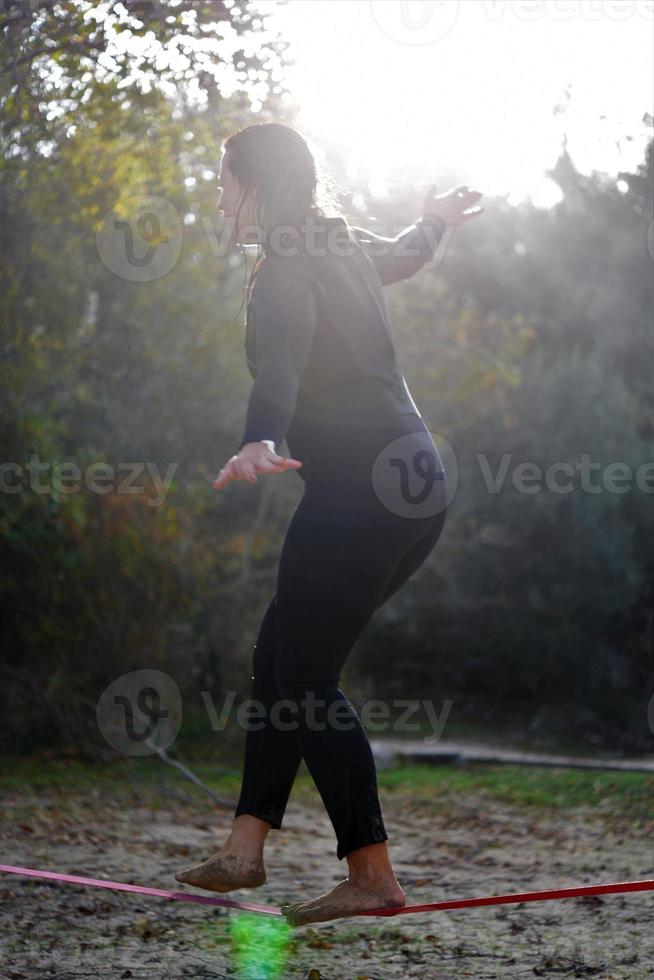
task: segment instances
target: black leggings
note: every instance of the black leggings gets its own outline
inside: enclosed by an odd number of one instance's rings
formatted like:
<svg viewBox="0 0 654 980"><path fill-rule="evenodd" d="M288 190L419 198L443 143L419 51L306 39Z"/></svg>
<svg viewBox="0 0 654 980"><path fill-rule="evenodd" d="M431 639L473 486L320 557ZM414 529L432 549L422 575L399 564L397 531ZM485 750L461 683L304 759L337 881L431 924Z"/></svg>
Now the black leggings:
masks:
<svg viewBox="0 0 654 980"><path fill-rule="evenodd" d="M447 487L441 457L423 421L413 414L397 416L374 429L326 438L288 444L293 456L303 461L304 493L290 520L280 557L276 589L265 613L254 649L251 698L260 703L248 718L242 787L235 814L254 814L279 830L301 758L305 760L336 833L338 860L357 848L388 840L379 801L374 760L365 729L350 701L339 687L340 673L353 645L375 610L403 586L435 546L445 522Z"/></svg>

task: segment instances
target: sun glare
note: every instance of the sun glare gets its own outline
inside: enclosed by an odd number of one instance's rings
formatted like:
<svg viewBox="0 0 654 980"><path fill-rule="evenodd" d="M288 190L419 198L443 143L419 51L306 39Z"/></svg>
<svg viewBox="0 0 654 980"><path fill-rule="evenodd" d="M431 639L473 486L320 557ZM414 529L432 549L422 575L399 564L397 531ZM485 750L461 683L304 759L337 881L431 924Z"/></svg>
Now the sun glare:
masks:
<svg viewBox="0 0 654 980"><path fill-rule="evenodd" d="M372 196L384 197L398 187L464 181L515 204L528 199L545 208L559 200L559 189L543 172L554 164L565 140L576 166L585 173L596 170L615 175L619 169L633 169L642 161L647 134L642 117L652 110L653 3L552 2L503 3L403 0L292 0L271 6L295 60L286 77L299 113L298 124L330 154L342 155L349 178L365 181Z"/></svg>

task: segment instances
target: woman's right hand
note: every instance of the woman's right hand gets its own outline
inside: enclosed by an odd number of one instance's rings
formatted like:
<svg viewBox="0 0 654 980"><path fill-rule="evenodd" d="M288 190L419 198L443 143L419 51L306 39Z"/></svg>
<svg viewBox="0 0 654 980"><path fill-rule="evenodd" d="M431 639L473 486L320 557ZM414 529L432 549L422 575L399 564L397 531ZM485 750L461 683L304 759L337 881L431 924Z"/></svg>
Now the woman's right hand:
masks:
<svg viewBox="0 0 654 980"><path fill-rule="evenodd" d="M482 192L471 189L466 184L459 184L443 194L435 195L436 185L430 187L423 206L423 215L435 215L447 225L456 226L484 211L483 207L471 207L482 197Z"/></svg>
<svg viewBox="0 0 654 980"><path fill-rule="evenodd" d="M237 454L233 455L222 468L212 486L217 489L222 488L232 480L239 479L256 482L257 478L256 474L277 473L283 472L288 469L296 469L303 465L300 461L290 458L286 458L270 450L268 446L261 442L252 442L244 445Z"/></svg>

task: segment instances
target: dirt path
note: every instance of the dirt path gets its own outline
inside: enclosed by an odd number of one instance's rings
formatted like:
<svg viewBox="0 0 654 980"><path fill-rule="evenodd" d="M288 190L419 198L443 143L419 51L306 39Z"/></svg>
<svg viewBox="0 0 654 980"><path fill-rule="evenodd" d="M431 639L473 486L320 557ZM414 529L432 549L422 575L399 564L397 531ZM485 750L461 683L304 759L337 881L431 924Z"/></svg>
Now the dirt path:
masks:
<svg viewBox="0 0 654 980"><path fill-rule="evenodd" d="M164 978L188 977L272 980L278 976L311 980L501 978L545 976L637 980L654 976L654 893L598 897L441 913L420 913L390 918L352 918L291 930L283 920L257 916L240 959L236 949L236 922L244 913L4 875L0 875L1 978L39 977ZM387 792L383 798L392 858L410 903L589 883L654 878L654 823L612 816L595 807L545 812L508 806L484 795L433 799ZM176 889L174 871L211 853L228 832L232 815L178 791L153 808L136 795L86 791L81 797L51 790L3 795L0 862ZM283 830L270 833L267 849L268 884L256 890L233 892L228 897L274 904L315 896L346 876L347 867L336 859L333 832L317 795L294 793ZM259 931L264 920L287 949L287 961L280 974L273 972L274 940Z"/></svg>

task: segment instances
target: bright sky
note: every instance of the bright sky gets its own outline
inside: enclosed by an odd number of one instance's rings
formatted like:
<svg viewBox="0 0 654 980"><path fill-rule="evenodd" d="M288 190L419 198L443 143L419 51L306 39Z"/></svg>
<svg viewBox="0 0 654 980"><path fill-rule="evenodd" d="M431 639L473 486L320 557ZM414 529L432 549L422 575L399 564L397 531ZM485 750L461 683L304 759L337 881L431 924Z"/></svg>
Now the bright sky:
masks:
<svg viewBox="0 0 654 980"><path fill-rule="evenodd" d="M438 184L439 193L453 182L465 182L489 195L505 195L512 205L529 197L539 206L548 207L558 199L558 189L542 172L555 163L566 132L569 152L580 171L598 170L614 176L619 169L633 170L643 158L647 135L642 115L654 112L654 1L619 0L490 2L468 0L290 0L264 5L280 23L296 64L288 69L287 81L301 114L296 123L330 155L343 153L348 163L348 178L365 178L373 195L382 196L400 186Z"/></svg>

